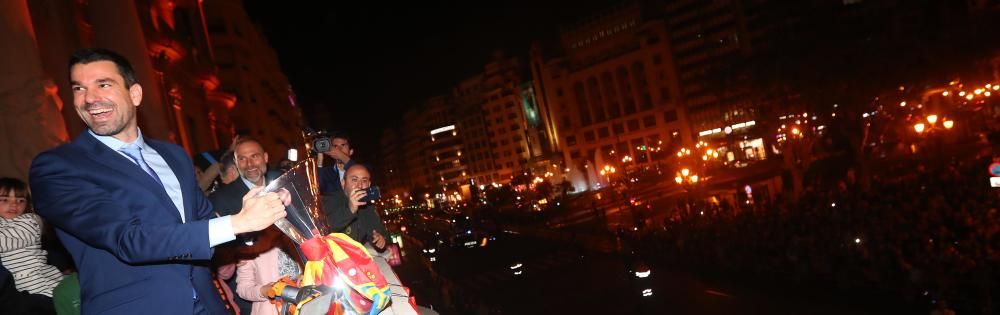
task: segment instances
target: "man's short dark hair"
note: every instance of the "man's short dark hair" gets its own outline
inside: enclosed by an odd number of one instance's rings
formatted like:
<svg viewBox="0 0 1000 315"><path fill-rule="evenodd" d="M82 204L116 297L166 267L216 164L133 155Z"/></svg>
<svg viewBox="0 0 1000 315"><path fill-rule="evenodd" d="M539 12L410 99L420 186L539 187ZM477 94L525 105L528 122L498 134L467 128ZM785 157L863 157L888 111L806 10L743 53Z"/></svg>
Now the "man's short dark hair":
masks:
<svg viewBox="0 0 1000 315"><path fill-rule="evenodd" d="M129 61L123 56L113 51L100 48L88 48L75 51L69 60L68 70L71 70L73 66L80 64L87 64L99 61L112 61L116 66L120 75L123 77L127 89L133 85L138 83L135 77L135 73Z"/></svg>
<svg viewBox="0 0 1000 315"><path fill-rule="evenodd" d="M336 139L343 139L349 146L351 142L349 137L346 133L340 132L334 132L330 138L331 140Z"/></svg>
<svg viewBox="0 0 1000 315"><path fill-rule="evenodd" d="M220 171L224 171L231 167L236 167L235 155L233 152L229 152L227 153L221 157L220 162L221 164Z"/></svg>
<svg viewBox="0 0 1000 315"><path fill-rule="evenodd" d="M233 146L233 148L234 148L245 143L252 142L257 144L262 147L263 147L262 143L255 138L249 136L245 136L241 135L237 141Z"/></svg>

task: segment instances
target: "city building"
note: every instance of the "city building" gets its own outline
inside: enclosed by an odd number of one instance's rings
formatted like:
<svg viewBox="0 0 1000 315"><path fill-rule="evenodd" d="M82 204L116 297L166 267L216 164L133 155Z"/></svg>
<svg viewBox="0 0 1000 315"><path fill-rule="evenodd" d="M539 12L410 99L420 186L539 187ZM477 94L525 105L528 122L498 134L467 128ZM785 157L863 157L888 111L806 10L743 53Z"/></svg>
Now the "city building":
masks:
<svg viewBox="0 0 1000 315"><path fill-rule="evenodd" d="M491 145L491 141L483 108L485 97L482 73L478 74L461 81L453 90L452 95L456 108L457 129L461 130L461 137L464 149L463 159L467 167L466 171L471 185L483 185L501 180L495 168L493 152Z"/></svg>
<svg viewBox="0 0 1000 315"><path fill-rule="evenodd" d="M488 128L488 134L493 154L494 162L493 170L497 175L497 183L507 183L519 172L525 170L530 156L526 133L525 114L520 91L521 79L519 63L515 58L508 57L501 53L495 53L490 62L485 65L483 74L485 99L482 108Z"/></svg>
<svg viewBox="0 0 1000 315"><path fill-rule="evenodd" d="M236 97L230 112L236 133L256 137L271 157L284 157L287 149L294 148L303 148L303 119L289 82L280 68L277 55L248 17L241 1L236 0L205 1L205 22L211 41L214 58L218 70L219 84L218 90Z"/></svg>
<svg viewBox="0 0 1000 315"><path fill-rule="evenodd" d="M610 9L597 16L563 28L558 43L535 42L531 50L531 68L544 131L552 137L548 142L555 150L561 150L569 176L576 190L598 188L586 169L610 164L619 165L628 171L642 171L655 168L669 156L669 152L692 139L678 92L680 88L674 67L673 57L665 21L656 17L657 8L647 8L641 3L626 3Z"/></svg>

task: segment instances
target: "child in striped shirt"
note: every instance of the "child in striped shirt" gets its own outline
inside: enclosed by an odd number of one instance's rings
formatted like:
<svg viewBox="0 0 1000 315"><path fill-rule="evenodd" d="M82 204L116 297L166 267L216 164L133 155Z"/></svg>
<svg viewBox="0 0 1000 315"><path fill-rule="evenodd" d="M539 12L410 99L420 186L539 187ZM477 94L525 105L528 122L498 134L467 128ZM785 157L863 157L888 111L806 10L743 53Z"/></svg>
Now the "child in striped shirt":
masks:
<svg viewBox="0 0 1000 315"><path fill-rule="evenodd" d="M53 289L63 278L62 273L55 267L46 263L46 251L41 248L42 219L32 211L30 196L26 185L23 181L12 178L0 178L0 263L12 273L16 290L51 297Z"/></svg>

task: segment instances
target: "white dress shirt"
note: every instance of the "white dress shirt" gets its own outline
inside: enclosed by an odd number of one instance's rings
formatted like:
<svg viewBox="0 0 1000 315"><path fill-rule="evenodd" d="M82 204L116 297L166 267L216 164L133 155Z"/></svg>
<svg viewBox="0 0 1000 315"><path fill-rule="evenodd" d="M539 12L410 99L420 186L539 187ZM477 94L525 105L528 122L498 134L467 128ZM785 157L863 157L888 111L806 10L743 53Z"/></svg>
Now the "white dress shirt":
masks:
<svg viewBox="0 0 1000 315"><path fill-rule="evenodd" d="M182 222L186 222L183 203L184 198L179 181L168 164L158 152L153 148L145 143L141 134L141 130L137 130L137 138L135 142L131 143L126 143L118 139L111 136L101 136L88 129L88 132L98 140L112 150L125 157L130 161L139 165L135 161L123 152L120 151L121 148L134 144L141 148L140 151L144 160L157 175L162 183L164 188L180 215ZM210 247L234 240L235 234L232 229L231 220L230 215L209 220L209 237Z"/></svg>

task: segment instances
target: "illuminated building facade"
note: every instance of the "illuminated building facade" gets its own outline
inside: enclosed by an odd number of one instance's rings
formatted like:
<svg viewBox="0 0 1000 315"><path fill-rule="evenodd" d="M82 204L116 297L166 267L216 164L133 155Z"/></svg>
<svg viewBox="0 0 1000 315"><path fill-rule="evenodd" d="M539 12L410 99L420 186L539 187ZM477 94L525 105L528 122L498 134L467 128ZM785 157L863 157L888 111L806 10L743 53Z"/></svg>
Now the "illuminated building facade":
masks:
<svg viewBox="0 0 1000 315"><path fill-rule="evenodd" d="M121 0L95 1L37 1L15 0L0 3L0 18L7 22L0 26L3 50L15 58L6 58L2 66L8 73L0 82L0 94L8 95L0 100L7 113L0 123L8 127L0 135L5 147L18 149L0 159L0 173L25 179L30 161L37 153L69 140L86 129L73 107L66 68L68 57L76 50L85 47L99 47L114 50L129 59L143 88L143 100L136 113L144 135L177 143L191 153L217 149L230 141L233 131L244 127L232 119L230 113L247 101L239 96L251 87L239 86L220 77L212 37L205 24L208 14L200 1L151 0L147 1ZM282 86L275 94L284 94L285 104L275 104L261 96L259 107L288 112L288 83L277 83ZM223 3L226 17L245 16L238 1ZM244 71L245 75L261 77L281 73L274 67L265 70L255 67ZM256 64L275 65L273 53L253 59ZM272 124L263 134L279 134L274 128L289 128L285 125ZM256 30L251 27L245 29L244 35L259 40ZM257 112L245 115L248 124L255 118L254 124L260 125ZM289 142L301 141L301 136L281 134ZM259 50L267 44L259 41L247 47ZM295 126L297 121L284 117Z"/></svg>
<svg viewBox="0 0 1000 315"><path fill-rule="evenodd" d="M664 161L672 148L681 146L690 137L681 101L678 97L679 87L674 68L667 29L663 20L650 18L642 5L633 3L615 7L597 17L563 28L558 44L535 43L531 52L531 67L544 130L550 135L549 145L561 152L571 173L584 172L588 164L623 164L630 169L647 169Z"/></svg>

